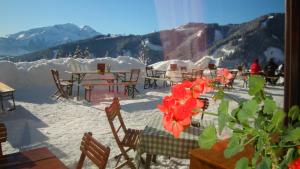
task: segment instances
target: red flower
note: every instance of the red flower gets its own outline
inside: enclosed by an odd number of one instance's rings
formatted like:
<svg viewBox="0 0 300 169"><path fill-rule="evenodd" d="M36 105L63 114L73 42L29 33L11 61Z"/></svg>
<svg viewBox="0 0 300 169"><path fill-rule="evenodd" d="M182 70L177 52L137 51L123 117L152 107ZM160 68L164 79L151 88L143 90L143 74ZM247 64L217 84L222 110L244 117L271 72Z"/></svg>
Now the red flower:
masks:
<svg viewBox="0 0 300 169"><path fill-rule="evenodd" d="M300 149L300 145L298 145L297 148Z"/></svg>
<svg viewBox="0 0 300 169"><path fill-rule="evenodd" d="M174 120L171 120L173 119L169 117L171 116L165 115L163 119L163 124L165 129L173 134L173 136L177 138L179 137L181 132L184 130L184 126L186 126L190 124L191 123L191 119L188 117L185 119L181 121L178 121L178 122Z"/></svg>
<svg viewBox="0 0 300 169"><path fill-rule="evenodd" d="M193 82L185 81L180 84L174 85L172 88L172 96L164 96L162 103L157 106L160 111L164 113L163 120L163 124L165 129L174 135L174 137L179 137L180 133L183 131L186 126L190 125L192 116L198 114L198 110L204 106L204 103L198 99L201 94L208 91L212 89L210 86L211 81L206 78L200 78Z"/></svg>
<svg viewBox="0 0 300 169"><path fill-rule="evenodd" d="M299 157L287 166L289 167L287 168L292 169L300 169L300 157Z"/></svg>
<svg viewBox="0 0 300 169"><path fill-rule="evenodd" d="M216 80L217 80L221 83L223 84L227 84L230 80L231 78L232 80L233 76L228 69L223 68L223 69L218 70Z"/></svg>

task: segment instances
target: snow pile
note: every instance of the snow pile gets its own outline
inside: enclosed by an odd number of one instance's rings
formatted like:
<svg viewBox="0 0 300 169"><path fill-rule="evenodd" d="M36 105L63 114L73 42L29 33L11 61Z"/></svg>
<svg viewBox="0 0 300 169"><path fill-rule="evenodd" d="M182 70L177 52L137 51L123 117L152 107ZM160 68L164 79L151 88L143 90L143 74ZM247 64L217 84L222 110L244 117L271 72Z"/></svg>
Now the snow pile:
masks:
<svg viewBox="0 0 300 169"><path fill-rule="evenodd" d="M203 57L195 63L196 66L200 68L204 69L208 67L208 64L213 63L214 63L218 68L219 64L221 58L216 58L212 56L205 56Z"/></svg>
<svg viewBox="0 0 300 169"><path fill-rule="evenodd" d="M284 56L283 51L281 49L273 47L269 47L265 52L264 50L264 54L267 60L270 60L268 59L273 58L275 62L283 62Z"/></svg>
<svg viewBox="0 0 300 169"><path fill-rule="evenodd" d="M46 60L40 60L32 62L22 62L14 63L7 61L0 61L0 77L1 81L6 83L15 88L20 88L36 86L53 86L53 80L49 69L57 69L60 73L61 78L65 78L70 79L70 74L66 73L66 71L92 71L97 69L97 63L105 63L111 65L111 70L116 71L129 71L134 68L140 69L144 72L145 65L138 61L137 59L126 56L120 56L116 58L112 58L106 57L107 58L85 59L63 58L58 59Z"/></svg>
<svg viewBox="0 0 300 169"><path fill-rule="evenodd" d="M197 37L201 37L203 31L201 30L200 29L197 33Z"/></svg>
<svg viewBox="0 0 300 169"><path fill-rule="evenodd" d="M163 61L155 63L151 65L154 69L166 71L170 69L170 64L177 64L178 69L179 68L182 67L186 67L188 71L190 71L197 66L192 61L188 60L166 60L168 61Z"/></svg>
<svg viewBox="0 0 300 169"><path fill-rule="evenodd" d="M225 53L227 56L235 52L235 50L233 49L228 49L224 47L220 49L222 50L221 51Z"/></svg>

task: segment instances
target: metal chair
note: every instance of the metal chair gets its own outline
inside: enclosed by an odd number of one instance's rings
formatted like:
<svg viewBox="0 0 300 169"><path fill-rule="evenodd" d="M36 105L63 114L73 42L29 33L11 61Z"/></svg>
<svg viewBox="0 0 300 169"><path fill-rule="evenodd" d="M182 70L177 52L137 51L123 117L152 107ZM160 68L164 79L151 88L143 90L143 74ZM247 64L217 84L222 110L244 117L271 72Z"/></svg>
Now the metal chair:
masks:
<svg viewBox="0 0 300 169"><path fill-rule="evenodd" d="M103 145L93 138L91 132L87 133L85 133L82 139L81 145L80 148L81 152L82 152L78 163L76 169L81 169L83 165L85 158L87 157L100 169L105 169L108 159L110 152L110 148Z"/></svg>

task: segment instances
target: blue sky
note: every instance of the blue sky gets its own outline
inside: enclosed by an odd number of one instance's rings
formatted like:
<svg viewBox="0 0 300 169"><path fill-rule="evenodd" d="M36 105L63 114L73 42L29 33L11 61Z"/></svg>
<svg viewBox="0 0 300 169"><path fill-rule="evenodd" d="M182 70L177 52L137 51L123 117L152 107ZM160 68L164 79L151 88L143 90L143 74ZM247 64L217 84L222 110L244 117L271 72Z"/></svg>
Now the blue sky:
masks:
<svg viewBox="0 0 300 169"><path fill-rule="evenodd" d="M262 15L273 12L284 12L284 0L0 0L0 36L32 28L67 23L73 23L80 26L84 25L88 25L92 27L100 33L127 34L143 34L152 32L158 30L172 28L190 22L217 23L221 24L236 23L241 23Z"/></svg>

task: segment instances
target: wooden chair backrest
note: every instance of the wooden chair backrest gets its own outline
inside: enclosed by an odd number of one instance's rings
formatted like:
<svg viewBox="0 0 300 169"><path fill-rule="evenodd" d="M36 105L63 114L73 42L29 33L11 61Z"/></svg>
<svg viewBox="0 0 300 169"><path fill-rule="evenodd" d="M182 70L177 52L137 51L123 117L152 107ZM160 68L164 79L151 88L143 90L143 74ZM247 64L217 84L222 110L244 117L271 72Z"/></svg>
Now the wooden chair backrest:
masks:
<svg viewBox="0 0 300 169"><path fill-rule="evenodd" d="M2 123L0 123L0 156L4 155L3 154L2 149L2 145L1 144L2 142L6 142L7 140L7 130L4 124Z"/></svg>
<svg viewBox="0 0 300 169"><path fill-rule="evenodd" d="M141 69L131 69L130 81L129 79L129 81L133 82L137 82L139 78L140 70Z"/></svg>
<svg viewBox="0 0 300 169"><path fill-rule="evenodd" d="M85 158L86 157L87 157L100 169L105 169L108 159L110 152L110 148L103 145L93 138L91 132L87 133L85 133L82 139L80 149L82 153L79 161L77 167L77 169L81 169L83 165Z"/></svg>
<svg viewBox="0 0 300 169"><path fill-rule="evenodd" d="M176 71L177 69L177 64L170 64L170 70L172 71Z"/></svg>
<svg viewBox="0 0 300 169"><path fill-rule="evenodd" d="M185 66L183 66L179 68L181 69L179 70L183 71L187 71L187 67Z"/></svg>
<svg viewBox="0 0 300 169"><path fill-rule="evenodd" d="M197 98L202 101L203 101L204 105L202 108L202 111L204 111L208 108L209 104L209 100L206 98ZM201 118L202 120L204 116L204 113L202 113Z"/></svg>
<svg viewBox="0 0 300 169"><path fill-rule="evenodd" d="M216 69L216 65L212 63L208 64L208 69Z"/></svg>
<svg viewBox="0 0 300 169"><path fill-rule="evenodd" d="M229 72L233 75L232 79L235 79L237 75L238 71L231 71Z"/></svg>
<svg viewBox="0 0 300 169"><path fill-rule="evenodd" d="M56 86L58 90L64 98L68 98L68 96L64 90L63 90L60 80L59 76L59 72L55 69L51 69L51 72Z"/></svg>
<svg viewBox="0 0 300 169"><path fill-rule="evenodd" d="M105 110L108 120L110 126L112 130L112 132L118 145L120 146L121 142L121 139L119 137L119 133L121 130L122 129L124 134L127 130L127 129L120 113L120 106L119 99L116 97L115 97L111 105L105 108ZM115 119L119 121L118 122L119 126L116 127L114 121Z"/></svg>
<svg viewBox="0 0 300 169"><path fill-rule="evenodd" d="M238 71L242 72L243 70L243 66L239 66L237 67Z"/></svg>
<svg viewBox="0 0 300 169"><path fill-rule="evenodd" d="M204 105L202 108L203 111L207 109L209 105L209 100L206 98L199 98L199 100L203 101Z"/></svg>
<svg viewBox="0 0 300 169"><path fill-rule="evenodd" d="M202 77L203 75L204 70L202 69L192 69L192 78Z"/></svg>
<svg viewBox="0 0 300 169"><path fill-rule="evenodd" d="M97 65L97 69L100 73L104 73L105 71L105 63L98 63Z"/></svg>

